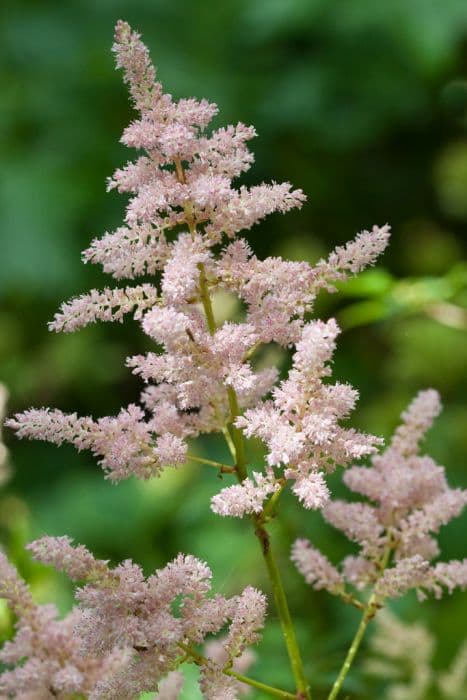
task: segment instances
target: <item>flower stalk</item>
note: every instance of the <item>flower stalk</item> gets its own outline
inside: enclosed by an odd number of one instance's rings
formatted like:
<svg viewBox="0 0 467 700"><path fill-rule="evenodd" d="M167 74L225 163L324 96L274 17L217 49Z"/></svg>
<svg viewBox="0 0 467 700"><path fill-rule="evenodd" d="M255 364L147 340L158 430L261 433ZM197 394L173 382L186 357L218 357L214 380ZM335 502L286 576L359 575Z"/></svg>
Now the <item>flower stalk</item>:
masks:
<svg viewBox="0 0 467 700"><path fill-rule="evenodd" d="M220 474L226 473L235 474L236 470L235 466L226 465L226 464L213 460L202 457L199 457L194 455L188 454L187 458L193 462L204 464L211 466L219 470Z"/></svg>
<svg viewBox="0 0 467 700"><path fill-rule="evenodd" d="M311 696L308 683L305 676L301 655L279 569L272 553L269 534L264 527L264 521L260 516L252 515L252 521L255 527L255 534L260 543L270 582L276 607L278 613L285 642L297 690L297 697L301 700L311 700ZM234 424L240 413L236 390L232 387L227 385L227 393L231 415L229 425L226 429L231 438L228 442L228 446L233 449L233 453L237 478L240 483L247 478L246 459L243 432ZM199 289L209 331L213 335L216 329L216 324L204 267L200 263Z"/></svg>
<svg viewBox="0 0 467 700"><path fill-rule="evenodd" d="M286 646L297 689L297 698L305 700L311 700L309 688L304 673L300 652L279 570L271 550L269 535L264 527L263 521L258 517L252 517L255 528L255 533L260 543L272 589L274 599L279 616ZM241 483L247 476L245 450L242 432L236 427L235 422L240 413L237 395L233 387L227 385L227 393L231 415L229 425L225 430L224 435L228 434L227 443L232 452L235 459L235 471L238 479ZM212 336L216 330L216 323L204 265L201 262L198 266L199 272L199 291L208 329ZM196 234L196 228L186 204L185 212L192 237ZM177 163L177 174L181 182L185 182L185 175L182 165Z"/></svg>
<svg viewBox="0 0 467 700"><path fill-rule="evenodd" d="M378 610L381 606L377 594L374 589L367 604L364 608L361 620L336 680L333 685L327 700L336 700L346 677L352 665L365 634L368 624L375 616ZM379 567L380 573L377 579L380 579L389 563L392 549L391 538L391 534L389 531L388 536L388 541L382 557L379 563Z"/></svg>
<svg viewBox="0 0 467 700"><path fill-rule="evenodd" d="M311 700L311 693L305 675L300 651L288 604L287 598L279 570L271 548L270 537L263 524L258 524L259 518L253 516L253 522L258 525L255 529L255 533L260 543L263 556L267 569L273 593L274 600L279 617L292 671L294 676L297 692L296 697L302 700Z"/></svg>
<svg viewBox="0 0 467 700"><path fill-rule="evenodd" d="M357 653L367 628L368 624L374 616L377 610L376 597L374 593L370 598L367 605L364 610L360 623L336 680L327 699L328 700L336 700Z"/></svg>

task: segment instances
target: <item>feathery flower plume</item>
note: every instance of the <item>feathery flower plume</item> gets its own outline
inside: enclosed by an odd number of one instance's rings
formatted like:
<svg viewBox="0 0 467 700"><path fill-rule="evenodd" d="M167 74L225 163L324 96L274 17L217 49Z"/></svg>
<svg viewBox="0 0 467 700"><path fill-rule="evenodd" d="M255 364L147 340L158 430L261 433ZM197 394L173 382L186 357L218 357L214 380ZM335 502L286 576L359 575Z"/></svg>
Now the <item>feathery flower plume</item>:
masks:
<svg viewBox="0 0 467 700"><path fill-rule="evenodd" d="M247 672L256 659L256 654L251 648L247 648L238 656L232 659L229 655L225 648L225 638L210 640L205 644L205 655L213 664L217 664L218 668L222 669L231 665L232 670L238 673L243 674ZM251 687L239 681L233 686L238 696L244 696L251 692Z"/></svg>
<svg viewBox="0 0 467 700"><path fill-rule="evenodd" d="M238 234L274 211L283 213L303 205L306 195L286 182L235 187L232 181L252 166L253 158L247 144L256 134L254 128L241 123L209 131L207 127L219 110L207 100L175 99L159 83L146 46L126 22L117 22L113 50L138 116L123 132L122 143L145 152L114 173L107 186L129 194L125 225L93 241L83 255L84 262L98 263L117 280L161 272L160 283L91 291L63 304L50 325L50 330L71 332L96 321L120 321L131 313L155 344L154 351L127 359L127 365L146 382L139 406L132 404L115 416L92 419L45 408L28 410L7 422L22 437L72 443L79 449L90 449L113 481L134 475L143 479L159 475L164 466L177 466L186 460L186 439L204 433L223 431L232 418L228 392L235 392L239 410L247 413L236 424L247 436L258 435L268 444L268 465L284 469L281 477L292 481L293 491L306 508L318 508L329 498L323 472L373 452L379 440L339 426L353 408L357 394L350 386L325 384L338 330L334 321L304 323L304 315L312 310L316 293L374 263L388 243L389 226L363 232L314 267L305 262L289 262L277 257L259 260ZM271 470L264 475L254 475L241 486L227 488L212 501L217 513L240 516L261 510L264 500L279 488ZM269 341L296 348L291 375L275 388L272 401L262 401L277 383L277 368L255 369L250 356ZM243 322L217 325L214 318L205 317L207 297L221 289L235 294L244 302L246 313Z"/></svg>
<svg viewBox="0 0 467 700"><path fill-rule="evenodd" d="M457 587L467 589L467 560L432 564L431 560L440 553L434 536L442 526L461 513L467 502L467 491L448 487L443 468L428 457L419 454L419 443L441 409L437 391L429 390L419 393L402 416L402 424L398 427L390 444L384 453L373 457L371 467L354 466L344 473L344 481L350 489L372 500L374 505L336 500L329 502L322 511L326 520L360 546L360 555L347 557L342 566L342 580L359 589L374 583L374 598L381 603L386 599L398 597L415 588L421 600L430 592L438 599L445 589L450 593ZM343 589L336 585L340 574L307 541L299 540L294 546L292 557L305 579L316 588L326 588L330 593L341 594Z"/></svg>
<svg viewBox="0 0 467 700"><path fill-rule="evenodd" d="M162 679L178 667L183 649L203 643L207 636L219 632L230 621L223 647L227 659L226 666L259 640L266 612L265 595L248 586L240 595L228 599L220 595L211 596L211 571L205 563L189 555L181 555L146 579L140 567L128 560L111 569L105 561L98 560L82 545L74 546L67 537L45 537L28 545L35 559L66 573L71 579L84 582L76 593L78 605L74 613L74 624L78 637L74 644L86 658L118 657L121 663L94 684L90 697L129 700L137 693L154 690ZM6 574L4 587L15 608L28 609L31 605L28 591L13 579L6 563ZM224 679L223 668L212 661L208 666L214 676ZM176 684L172 675L162 690L166 693ZM226 677L225 684L236 688L235 681ZM201 683L208 683L210 671L206 670L206 677Z"/></svg>
<svg viewBox="0 0 467 700"><path fill-rule="evenodd" d="M139 402L121 409L118 415L94 419L47 408L27 410L6 422L21 437L73 444L78 450L87 449L97 456L107 476L114 481L133 476L144 479L159 475L165 466L178 466L187 460L187 440L204 433L223 432L231 448L235 437L259 437L267 447L266 471L248 474L232 448L237 463L223 471L235 473L241 483L225 488L211 500L217 514L261 518L265 501L273 498L290 480L294 494L306 508L321 508L329 499L325 473L375 452L380 440L341 426L354 407L358 395L350 385L329 382L331 362L339 330L334 320L305 322L317 294L374 263L388 243L389 226L373 227L313 266L276 257L259 260L239 236L269 214L301 207L307 197L288 182L235 187L233 180L249 169L254 159L246 144L257 134L253 127L242 124L207 130L218 108L207 100L175 99L164 91L141 38L125 21L117 22L113 50L138 116L124 131L121 143L144 152L110 177L107 187L129 195L124 225L93 240L83 255L84 262L98 263L117 280L158 274L153 284L92 290L62 305L49 329L69 333L96 321L120 321L130 313L154 345L148 354L127 358L127 366L146 383ZM211 595L211 571L202 561L181 554L146 580L140 568L129 560L114 568L64 538L44 538L29 546L35 557L84 583L76 595L79 605L74 613L80 653L90 658L115 659L86 693L90 700L128 700L145 691L159 692L159 698L177 697L182 679L174 674L182 660L198 658L193 648L227 625L222 658L213 654L201 662L200 685L205 698L233 700L244 690L236 678L226 675L224 667L239 664L259 637L265 614L265 597L250 586L233 599ZM50 685L55 696L79 686L77 671L87 678L70 650L70 664L51 673L37 654L14 671L18 689L29 677ZM295 559L310 581L343 595L344 578L324 559L303 544L296 546ZM256 369L253 355L271 341L294 350L292 370L279 385L277 368ZM240 298L244 312L241 321L218 323L210 299L217 292L227 292ZM379 550L379 541L366 546L373 521L363 507L348 534L364 545L367 556ZM451 563L429 585L452 587L460 574ZM11 605L33 606L20 584L9 592ZM413 535L415 525L408 523L406 541ZM437 518L427 510L424 523ZM307 688L303 677L296 685ZM417 532L427 525L417 522ZM343 516L334 511L336 523ZM16 580L7 572L6 581Z"/></svg>
<svg viewBox="0 0 467 700"><path fill-rule="evenodd" d="M98 682L117 671L123 663L122 655L116 650L97 656L82 653L74 629L80 618L79 612L75 609L62 620L58 620L57 611L53 605L36 605L27 586L1 551L0 553L0 597L5 599L16 619L16 633L13 639L6 642L0 653L0 662L6 666L0 674L0 693L3 697L23 699L30 698L57 698L65 700L74 694L89 695ZM83 558L83 550L78 550L78 561ZM78 566L78 573L82 573L79 569L79 564L68 563L72 566Z"/></svg>
<svg viewBox="0 0 467 700"><path fill-rule="evenodd" d="M467 640L462 643L449 668L441 673L432 665L435 648L435 638L421 622L411 623L404 622L386 608L377 618L375 631L370 640L370 650L373 654L364 662L364 668L367 673L389 682L382 695L382 700L424 700L433 694L437 686L442 700L462 700L465 695L467 676Z"/></svg>
<svg viewBox="0 0 467 700"><path fill-rule="evenodd" d="M320 551L314 547L306 539L297 539L294 544L292 550L291 558L299 571L304 577L306 582L311 585L317 590L324 589L333 594L336 594L344 589L344 580L342 576L338 571Z"/></svg>
<svg viewBox="0 0 467 700"><path fill-rule="evenodd" d="M450 667L446 672L439 674L438 681L438 685L443 697L447 700L459 700L462 696L467 685L467 639L465 639L457 653Z"/></svg>
<svg viewBox="0 0 467 700"><path fill-rule="evenodd" d="M374 437L341 427L339 421L346 418L355 405L357 394L349 385L324 383L323 379L331 374L329 363L335 348L335 340L339 332L335 319L326 322L312 321L303 326L293 359L293 364L288 377L273 389L273 398L245 411L244 416L237 418L236 425L244 430L246 437L256 436L262 439L268 447L267 462L270 467L283 467L285 477L295 482L293 489L306 508L320 508L328 501L329 493L321 475L333 470L336 465L345 465L353 460L374 452L381 441Z"/></svg>

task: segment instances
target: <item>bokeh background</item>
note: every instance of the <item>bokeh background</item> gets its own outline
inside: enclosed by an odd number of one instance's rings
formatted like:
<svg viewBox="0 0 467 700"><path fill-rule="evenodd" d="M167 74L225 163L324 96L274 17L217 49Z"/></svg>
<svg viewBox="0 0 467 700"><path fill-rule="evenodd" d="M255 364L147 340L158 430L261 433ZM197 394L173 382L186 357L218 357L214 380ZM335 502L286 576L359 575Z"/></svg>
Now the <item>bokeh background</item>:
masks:
<svg viewBox="0 0 467 700"><path fill-rule="evenodd" d="M74 335L51 335L45 326L63 299L110 282L98 269L80 263L80 252L92 238L119 225L126 201L115 193L105 194L105 178L132 156L117 140L132 114L127 96L110 54L113 26L120 16L142 31L166 87L177 96L206 97L220 105L219 125L240 120L257 126L256 165L243 181L288 180L305 190L310 200L301 212L274 216L248 234L257 253L314 261L364 228L389 221L394 229L391 247L377 267L344 287L340 294L320 299L318 314L337 316L343 331L335 362L335 377L352 382L362 393L354 424L388 438L404 406L421 387L434 386L442 393L445 409L426 441L431 454L447 467L450 484L466 487L466 388L467 266L462 260L467 220L467 3L463 0L385 0L230 0L199 2L184 0L69 0L62 2L3 0L0 12L1 171L0 190L0 380L9 388L9 412L43 404L100 417L136 399L140 386L124 367L124 357L145 347L137 323L89 327ZM183 550L207 559L215 572L215 588L233 594L248 582L268 590L262 562L247 522L222 520L210 513L207 502L220 485L210 470L193 465L149 483L130 481L111 487L89 455L38 443L21 443L8 436L11 478L0 487L0 541L32 584L38 600L57 600L64 612L72 603L66 580L32 564L23 550L24 542L44 533L69 535L112 562L131 556L149 572ZM307 587L288 564L289 543L298 535L307 535L336 561L352 548L317 516L300 509L285 495L282 516L273 529L316 700L324 697L358 621L358 613ZM394 607L406 621L423 619L438 640L434 666L445 670L465 635L467 595L456 593L440 602L419 604L409 595ZM286 688L291 681L273 608L254 675ZM465 557L466 516L445 527L440 538L445 559ZM379 698L385 684L367 677L358 663L346 686L349 698ZM202 447L214 458L223 456L221 443L209 439ZM7 611L0 609L0 633L8 635ZM191 677L184 699L198 698ZM257 447L251 446L252 459L261 459Z"/></svg>

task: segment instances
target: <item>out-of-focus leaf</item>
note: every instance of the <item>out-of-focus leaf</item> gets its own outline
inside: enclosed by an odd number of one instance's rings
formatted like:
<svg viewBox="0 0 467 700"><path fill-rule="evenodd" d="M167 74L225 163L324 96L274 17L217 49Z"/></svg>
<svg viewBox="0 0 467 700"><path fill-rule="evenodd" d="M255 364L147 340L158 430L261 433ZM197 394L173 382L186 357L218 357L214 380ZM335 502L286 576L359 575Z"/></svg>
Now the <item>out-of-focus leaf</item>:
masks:
<svg viewBox="0 0 467 700"><path fill-rule="evenodd" d="M350 305L339 311L337 315L338 324L343 328L348 329L380 321L391 317L396 311L394 305L389 304L386 300L374 299L376 300L365 301Z"/></svg>
<svg viewBox="0 0 467 700"><path fill-rule="evenodd" d="M339 293L343 296L349 296L376 297L388 294L393 286L395 281L391 274L383 268L375 268L363 272L359 275L337 285Z"/></svg>

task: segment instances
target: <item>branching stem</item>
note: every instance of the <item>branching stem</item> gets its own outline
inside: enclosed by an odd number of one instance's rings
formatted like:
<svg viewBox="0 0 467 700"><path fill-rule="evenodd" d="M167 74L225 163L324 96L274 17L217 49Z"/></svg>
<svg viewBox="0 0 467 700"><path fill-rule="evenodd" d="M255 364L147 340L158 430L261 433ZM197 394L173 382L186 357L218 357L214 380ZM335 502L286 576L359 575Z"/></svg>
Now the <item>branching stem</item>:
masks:
<svg viewBox="0 0 467 700"><path fill-rule="evenodd" d="M373 617L377 609L375 595L373 594L370 598L367 605L364 610L359 626L347 654L338 676L329 695L327 700L335 700L338 696L343 684L344 680L347 675L354 660L366 630L368 624Z"/></svg>
<svg viewBox="0 0 467 700"><path fill-rule="evenodd" d="M260 543L270 580L274 598L280 621L297 689L297 699L302 700L312 700L305 676L300 652L279 570L271 551L270 538L264 526L264 522L260 515L251 517L255 526L255 533ZM233 387L226 387L231 415L229 428L224 431L225 436L230 435L227 441L235 460L237 478L241 483L247 476L245 451L242 431L235 426L235 420L240 414L237 396ZM212 307L205 276L200 271L200 293L210 332L214 333L216 327ZM204 269L201 263L200 270Z"/></svg>
<svg viewBox="0 0 467 700"><path fill-rule="evenodd" d="M271 547L269 534L263 524L260 516L253 516L252 519L255 525L255 533L260 542L270 581L276 606L278 612L283 634L292 670L295 680L297 691L297 697L301 700L311 700L311 694L305 676L300 651L289 609L288 604L279 569L273 554Z"/></svg>
<svg viewBox="0 0 467 700"><path fill-rule="evenodd" d="M361 620L358 628L337 678L328 696L327 700L336 700L357 653L367 628L368 624L373 618L380 607L377 595L373 592L364 608ZM380 577L388 565L391 553L391 538L389 533L388 542L383 555L380 561Z"/></svg>
<svg viewBox="0 0 467 700"><path fill-rule="evenodd" d="M196 462L201 464L205 464L213 467L219 470L220 473L228 473L235 474L236 470L235 466L231 466L212 460L202 457L195 456L188 453L187 458L191 461Z"/></svg>
<svg viewBox="0 0 467 700"><path fill-rule="evenodd" d="M260 543L270 580L276 606L280 620L284 638L294 677L297 691L296 695L280 695L275 697L289 697L298 700L311 700L311 694L305 676L300 652L279 570L271 550L269 534L264 527L264 518L260 515L252 515L256 535ZM242 431L236 427L235 422L240 413L237 395L233 387L228 386L227 390L230 412L230 418L229 425L224 427L223 432L228 446L234 459L237 478L240 483L247 477L246 460L243 436ZM205 267L203 263L199 263L199 292L202 305L205 313L207 326L211 336L216 332L216 325ZM192 204L188 202L184 206L186 219L193 239L196 234L196 224L194 220ZM175 161L176 173L180 182L185 182L185 175L181 161Z"/></svg>

